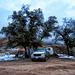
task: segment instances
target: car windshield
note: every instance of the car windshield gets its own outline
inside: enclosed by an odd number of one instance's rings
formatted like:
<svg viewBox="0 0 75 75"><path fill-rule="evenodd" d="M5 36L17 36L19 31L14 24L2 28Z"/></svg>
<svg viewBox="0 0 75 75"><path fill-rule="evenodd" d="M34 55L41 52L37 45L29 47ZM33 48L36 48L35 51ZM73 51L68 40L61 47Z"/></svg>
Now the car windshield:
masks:
<svg viewBox="0 0 75 75"><path fill-rule="evenodd" d="M37 52L42 52L46 50L44 48L40 48L34 51Z"/></svg>

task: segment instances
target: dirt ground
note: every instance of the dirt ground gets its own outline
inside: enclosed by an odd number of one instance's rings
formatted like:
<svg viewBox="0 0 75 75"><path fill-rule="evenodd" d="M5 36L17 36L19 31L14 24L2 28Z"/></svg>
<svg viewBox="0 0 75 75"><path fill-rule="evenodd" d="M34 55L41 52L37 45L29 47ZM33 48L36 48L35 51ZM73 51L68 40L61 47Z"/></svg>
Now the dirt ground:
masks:
<svg viewBox="0 0 75 75"><path fill-rule="evenodd" d="M0 62L0 75L75 75L75 60L69 59L60 59L56 57L50 57L46 62L38 61L32 62L31 59L21 59L13 61Z"/></svg>

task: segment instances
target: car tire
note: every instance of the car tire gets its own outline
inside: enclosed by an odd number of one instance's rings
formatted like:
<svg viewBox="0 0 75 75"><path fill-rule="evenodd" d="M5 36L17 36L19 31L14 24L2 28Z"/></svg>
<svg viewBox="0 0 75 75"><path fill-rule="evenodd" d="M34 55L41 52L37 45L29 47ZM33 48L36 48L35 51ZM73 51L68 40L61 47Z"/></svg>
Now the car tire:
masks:
<svg viewBox="0 0 75 75"><path fill-rule="evenodd" d="M44 62L46 62L46 58L45 57Z"/></svg>
<svg viewBox="0 0 75 75"><path fill-rule="evenodd" d="M46 63L47 57L47 56L45 56L44 60Z"/></svg>

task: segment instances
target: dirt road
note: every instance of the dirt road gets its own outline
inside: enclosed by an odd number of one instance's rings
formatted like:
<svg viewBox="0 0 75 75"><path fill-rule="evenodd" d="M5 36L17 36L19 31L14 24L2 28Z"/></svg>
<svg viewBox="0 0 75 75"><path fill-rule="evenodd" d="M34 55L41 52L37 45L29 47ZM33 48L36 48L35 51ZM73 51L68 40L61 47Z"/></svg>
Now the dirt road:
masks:
<svg viewBox="0 0 75 75"><path fill-rule="evenodd" d="M50 59L49 59L45 62L41 62L39 61L33 62L29 59L22 59L14 61L12 61L0 62L0 75L75 75L75 60L67 59L60 59L56 57L50 57Z"/></svg>

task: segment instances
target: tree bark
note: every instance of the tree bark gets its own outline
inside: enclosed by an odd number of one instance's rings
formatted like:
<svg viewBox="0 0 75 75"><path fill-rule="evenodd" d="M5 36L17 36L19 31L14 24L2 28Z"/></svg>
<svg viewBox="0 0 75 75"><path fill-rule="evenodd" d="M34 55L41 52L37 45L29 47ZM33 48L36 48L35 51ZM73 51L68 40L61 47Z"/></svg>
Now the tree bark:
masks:
<svg viewBox="0 0 75 75"><path fill-rule="evenodd" d="M26 46L25 48L24 46L25 52L25 58L27 58Z"/></svg>
<svg viewBox="0 0 75 75"><path fill-rule="evenodd" d="M66 45L67 47L68 57L69 55L69 45L68 44Z"/></svg>
<svg viewBox="0 0 75 75"><path fill-rule="evenodd" d="M30 47L28 47L29 58L31 58L30 51Z"/></svg>

